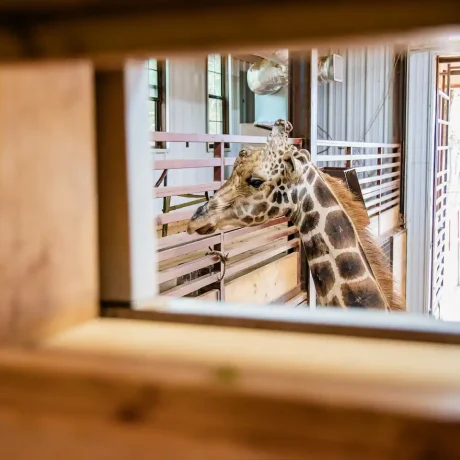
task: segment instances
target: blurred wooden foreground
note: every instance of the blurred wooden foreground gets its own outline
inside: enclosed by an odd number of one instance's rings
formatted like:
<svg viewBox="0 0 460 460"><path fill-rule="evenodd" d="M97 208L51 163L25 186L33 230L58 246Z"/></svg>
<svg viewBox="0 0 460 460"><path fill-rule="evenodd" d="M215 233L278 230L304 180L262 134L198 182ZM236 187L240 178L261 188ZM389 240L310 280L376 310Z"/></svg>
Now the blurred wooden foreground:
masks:
<svg viewBox="0 0 460 460"><path fill-rule="evenodd" d="M340 335L230 329L220 326L165 324L117 319L98 319L100 296L138 308L155 307L154 239L149 212L151 169L147 152L147 120L142 121L147 85L142 85L142 62L122 63L127 58L249 49L282 45L295 48L395 36L403 33L460 24L458 1L280 1L169 1L54 1L10 0L0 4L0 186L0 378L0 459L84 458L234 459L303 458L338 459L451 459L460 457L453 435L460 431L460 348L457 344L417 343Z"/></svg>

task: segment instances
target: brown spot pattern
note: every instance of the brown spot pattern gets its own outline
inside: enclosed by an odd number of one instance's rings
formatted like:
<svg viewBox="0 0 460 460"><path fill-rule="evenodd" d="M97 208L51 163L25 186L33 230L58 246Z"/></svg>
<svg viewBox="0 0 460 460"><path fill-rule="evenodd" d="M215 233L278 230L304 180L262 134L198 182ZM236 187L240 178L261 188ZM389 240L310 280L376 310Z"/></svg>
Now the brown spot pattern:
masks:
<svg viewBox="0 0 460 460"><path fill-rule="evenodd" d="M242 219L242 223L243 222L248 225L253 223L254 219L252 217L248 216Z"/></svg>
<svg viewBox="0 0 460 460"><path fill-rule="evenodd" d="M314 204L312 198L309 196L311 195L306 195L302 203L302 209L304 213L306 213L312 211L314 208Z"/></svg>
<svg viewBox="0 0 460 460"><path fill-rule="evenodd" d="M300 232L304 234L308 233L314 230L317 226L319 222L320 218L320 217L319 213L315 211L316 212L310 212L305 215L300 229Z"/></svg>
<svg viewBox="0 0 460 460"><path fill-rule="evenodd" d="M385 304L381 296L375 281L370 278L366 279L361 281L346 283L342 285L341 289L344 302L347 307L385 309Z"/></svg>
<svg viewBox="0 0 460 460"><path fill-rule="evenodd" d="M316 197L321 206L326 208L333 206L337 204L337 200L329 189L327 185L319 178L315 183L313 188Z"/></svg>
<svg viewBox="0 0 460 460"><path fill-rule="evenodd" d="M252 214L256 216L266 212L268 208L268 204L264 202L260 203L253 207Z"/></svg>
<svg viewBox="0 0 460 460"><path fill-rule="evenodd" d="M319 232L311 237L305 244L305 248L306 256L308 260L313 260L324 255L329 254L329 248Z"/></svg>
<svg viewBox="0 0 460 460"><path fill-rule="evenodd" d="M273 208L272 206L268 212L268 217L271 218L272 218L278 215L279 211L279 208L275 206Z"/></svg>
<svg viewBox="0 0 460 460"><path fill-rule="evenodd" d="M320 297L325 297L334 285L335 281L335 277L331 263L328 261L314 264L310 267L313 280L314 280L316 289Z"/></svg>
<svg viewBox="0 0 460 460"><path fill-rule="evenodd" d="M313 168L312 167L308 173L307 178L308 183L311 184L314 180L316 176L316 174Z"/></svg>
<svg viewBox="0 0 460 460"><path fill-rule="evenodd" d="M336 249L342 249L354 247L356 246L356 239L353 227L348 217L343 210L337 210L329 213L326 218L325 228L325 232L328 236L331 243Z"/></svg>
<svg viewBox="0 0 460 460"><path fill-rule="evenodd" d="M325 303L325 306L328 307L340 307L341 305L339 299L335 295L330 301Z"/></svg>
<svg viewBox="0 0 460 460"><path fill-rule="evenodd" d="M342 278L349 280L363 275L366 271L366 269L359 254L355 252L346 252L348 253L343 253L337 256L336 261L339 273Z"/></svg>

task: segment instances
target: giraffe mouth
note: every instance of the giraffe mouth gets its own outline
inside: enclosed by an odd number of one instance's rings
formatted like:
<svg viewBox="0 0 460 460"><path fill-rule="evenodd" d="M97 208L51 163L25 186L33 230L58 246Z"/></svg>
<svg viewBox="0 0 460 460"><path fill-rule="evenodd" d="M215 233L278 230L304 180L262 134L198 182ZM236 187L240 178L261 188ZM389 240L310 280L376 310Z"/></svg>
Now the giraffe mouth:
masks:
<svg viewBox="0 0 460 460"><path fill-rule="evenodd" d="M187 231L187 233L191 235L191 234L196 233L200 235L209 235L213 233L217 230L216 226L212 224L206 224L202 226L198 227L197 228L196 222L192 221L188 224Z"/></svg>

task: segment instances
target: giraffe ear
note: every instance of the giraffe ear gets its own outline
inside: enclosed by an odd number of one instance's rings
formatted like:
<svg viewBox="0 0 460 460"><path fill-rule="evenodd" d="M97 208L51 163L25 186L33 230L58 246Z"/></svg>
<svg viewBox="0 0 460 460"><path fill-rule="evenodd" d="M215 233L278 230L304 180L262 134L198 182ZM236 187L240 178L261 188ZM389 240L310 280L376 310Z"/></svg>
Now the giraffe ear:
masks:
<svg viewBox="0 0 460 460"><path fill-rule="evenodd" d="M302 165L300 161L294 157L293 152L288 152L283 155L283 159L289 179L296 182L299 180L302 174Z"/></svg>

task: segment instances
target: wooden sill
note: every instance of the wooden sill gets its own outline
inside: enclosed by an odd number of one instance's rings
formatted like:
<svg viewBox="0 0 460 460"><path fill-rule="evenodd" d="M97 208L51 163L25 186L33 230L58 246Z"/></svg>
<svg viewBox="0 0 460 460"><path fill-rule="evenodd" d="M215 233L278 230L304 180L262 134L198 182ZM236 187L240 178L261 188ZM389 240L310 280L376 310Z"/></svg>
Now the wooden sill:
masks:
<svg viewBox="0 0 460 460"><path fill-rule="evenodd" d="M332 399L336 402L383 410L391 409L398 412L460 417L460 406L454 403L455 398L460 397L460 346L419 343L380 339L357 338L286 332L233 329L216 326L183 325L103 318L92 321L63 333L41 344L41 350L90 355L101 358L107 356L126 362L141 363L161 375L163 367L190 372L204 384L220 386L224 383L234 390L249 390L253 393L326 402Z"/></svg>
<svg viewBox="0 0 460 460"><path fill-rule="evenodd" d="M165 460L183 458L195 460L302 458L322 459L457 458L455 435L460 428L460 346L263 330L246 330L216 326L172 324L101 318L64 332L44 342L33 351L0 350L0 458L63 458L74 460L83 458L140 459L160 458Z"/></svg>

